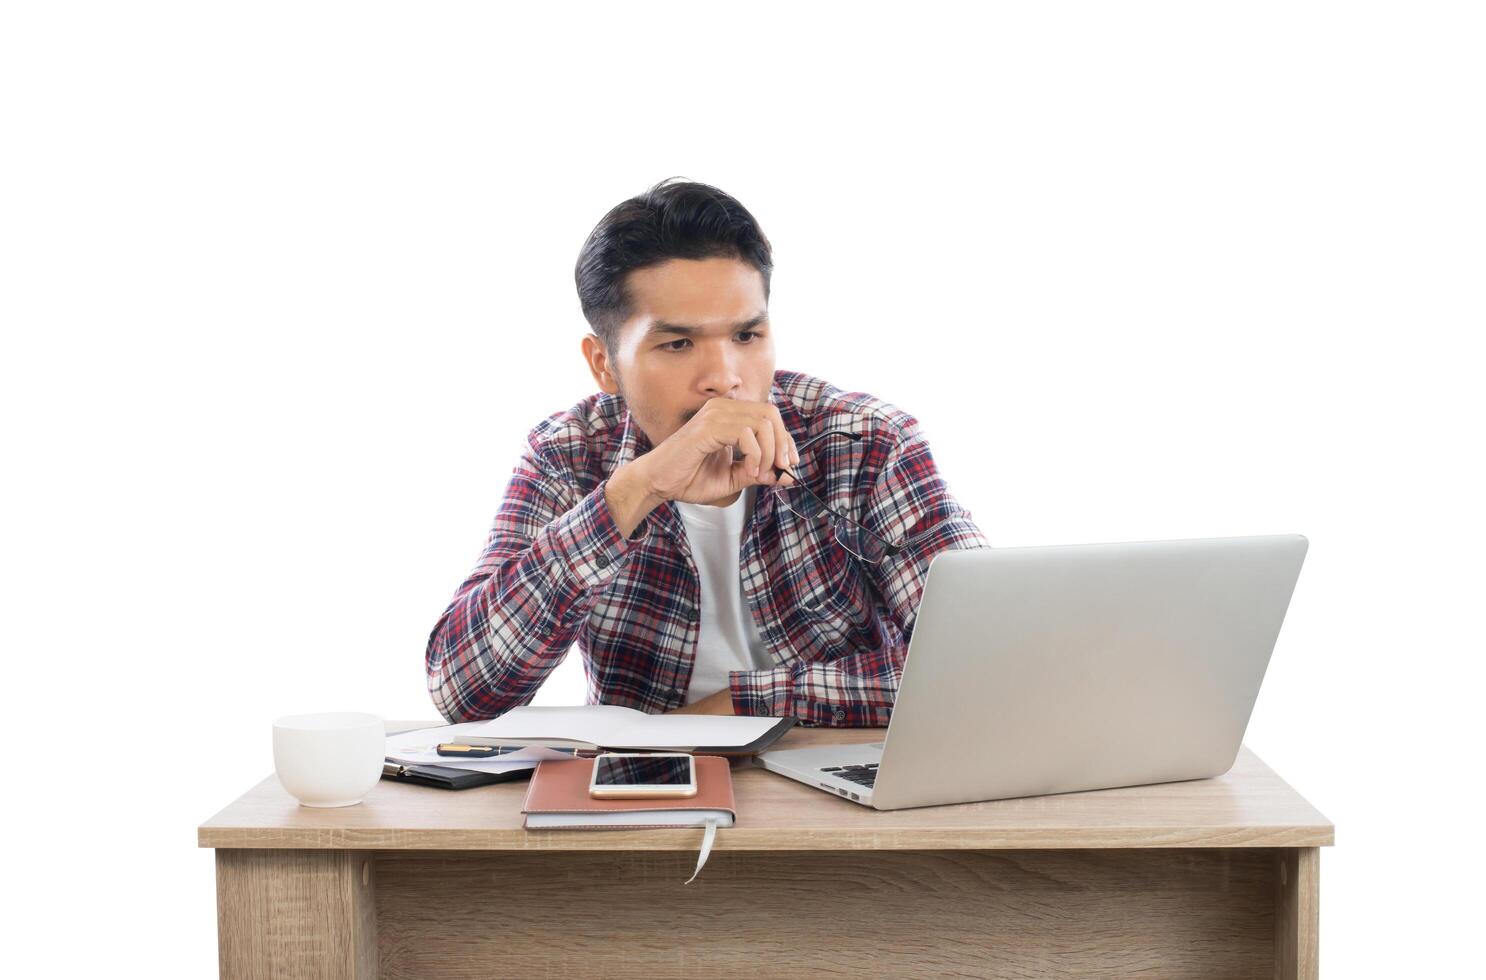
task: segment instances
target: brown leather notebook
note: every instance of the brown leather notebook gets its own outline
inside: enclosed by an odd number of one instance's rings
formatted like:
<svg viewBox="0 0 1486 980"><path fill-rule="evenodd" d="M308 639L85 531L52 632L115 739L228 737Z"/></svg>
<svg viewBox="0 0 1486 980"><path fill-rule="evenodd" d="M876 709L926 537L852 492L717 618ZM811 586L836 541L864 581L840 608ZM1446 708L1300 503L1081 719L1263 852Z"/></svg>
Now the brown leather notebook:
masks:
<svg viewBox="0 0 1486 980"><path fill-rule="evenodd" d="M671 799L595 799L588 795L594 763L593 759L545 760L540 763L532 777L523 805L524 826L529 829L550 829L554 828L597 829L652 827L702 827L711 819L720 827L729 827L737 820L729 760L718 756L695 756L698 789L697 796Z"/></svg>

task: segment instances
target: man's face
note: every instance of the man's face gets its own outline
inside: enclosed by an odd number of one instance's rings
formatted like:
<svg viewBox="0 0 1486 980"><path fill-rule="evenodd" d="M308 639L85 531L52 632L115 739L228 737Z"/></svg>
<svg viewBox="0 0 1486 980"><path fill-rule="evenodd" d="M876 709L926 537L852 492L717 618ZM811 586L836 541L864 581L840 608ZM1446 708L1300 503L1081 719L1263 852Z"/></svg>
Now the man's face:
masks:
<svg viewBox="0 0 1486 980"><path fill-rule="evenodd" d="M631 414L655 446L675 432L712 397L768 402L776 363L761 273L745 262L724 257L701 260L675 259L628 274L628 289L634 311L608 350L594 338L585 338L584 353L602 390L623 396Z"/></svg>

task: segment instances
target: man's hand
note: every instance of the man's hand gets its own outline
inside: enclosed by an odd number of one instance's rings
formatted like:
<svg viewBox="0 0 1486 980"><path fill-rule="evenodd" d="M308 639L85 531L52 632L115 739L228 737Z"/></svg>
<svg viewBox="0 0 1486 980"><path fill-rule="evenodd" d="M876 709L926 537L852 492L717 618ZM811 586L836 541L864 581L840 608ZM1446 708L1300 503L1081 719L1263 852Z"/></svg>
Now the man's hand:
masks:
<svg viewBox="0 0 1486 980"><path fill-rule="evenodd" d="M671 711L670 713L728 715L735 715L730 690L725 688L696 702Z"/></svg>
<svg viewBox="0 0 1486 980"><path fill-rule="evenodd" d="M786 468L799 461L794 444L776 407L769 403L716 397L706 402L692 419L641 459L651 492L662 500L705 503L735 494L754 484L775 484L774 467ZM735 447L742 458L734 460L733 453Z"/></svg>
<svg viewBox="0 0 1486 980"><path fill-rule="evenodd" d="M646 454L619 468L609 479L605 498L622 533L628 537L651 510L668 499L703 504L732 496L753 485L792 484L792 477L775 477L774 467L789 467L800 461L795 446L776 408L768 403L714 397L705 403L693 418ZM734 460L735 448L742 457Z"/></svg>

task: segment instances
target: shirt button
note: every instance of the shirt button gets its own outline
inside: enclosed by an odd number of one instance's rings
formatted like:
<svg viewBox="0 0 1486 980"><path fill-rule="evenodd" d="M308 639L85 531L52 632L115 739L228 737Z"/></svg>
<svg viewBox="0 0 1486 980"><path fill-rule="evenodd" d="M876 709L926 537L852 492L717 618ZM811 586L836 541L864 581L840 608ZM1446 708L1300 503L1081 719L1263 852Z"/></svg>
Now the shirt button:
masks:
<svg viewBox="0 0 1486 980"><path fill-rule="evenodd" d="M847 716L846 712L842 709L836 709L833 714L834 721L844 721Z"/></svg>
<svg viewBox="0 0 1486 980"><path fill-rule="evenodd" d="M605 568L609 565L610 561L606 555L600 555L595 558L595 565L600 569Z"/></svg>

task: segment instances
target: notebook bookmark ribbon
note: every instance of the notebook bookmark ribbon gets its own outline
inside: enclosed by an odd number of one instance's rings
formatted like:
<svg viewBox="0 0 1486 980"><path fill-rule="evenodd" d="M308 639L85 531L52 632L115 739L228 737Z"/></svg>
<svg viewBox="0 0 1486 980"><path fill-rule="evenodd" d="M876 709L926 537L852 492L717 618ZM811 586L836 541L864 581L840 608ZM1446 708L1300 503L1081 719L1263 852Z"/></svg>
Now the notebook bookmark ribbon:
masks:
<svg viewBox="0 0 1486 980"><path fill-rule="evenodd" d="M683 884L689 884L696 878L706 863L715 839L718 823L717 819L707 819L706 828L697 864L692 876Z"/></svg>

